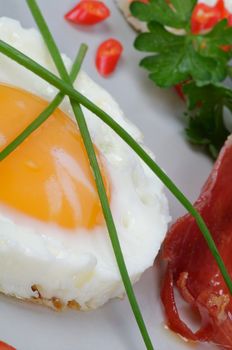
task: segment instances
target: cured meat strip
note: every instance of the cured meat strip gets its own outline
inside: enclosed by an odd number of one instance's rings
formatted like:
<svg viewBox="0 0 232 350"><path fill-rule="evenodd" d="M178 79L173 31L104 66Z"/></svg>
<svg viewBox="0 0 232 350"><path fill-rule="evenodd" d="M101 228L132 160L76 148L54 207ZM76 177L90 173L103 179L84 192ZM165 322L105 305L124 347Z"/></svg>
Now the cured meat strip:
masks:
<svg viewBox="0 0 232 350"><path fill-rule="evenodd" d="M165 309L168 325L171 329L186 338L196 341L207 341L215 343L226 349L232 349L232 298L214 259L193 217L186 215L179 219L172 225L164 242L162 250L162 256L168 263L161 294L162 301ZM207 181L204 186L198 199L195 204L195 206L201 214L212 234L216 244L230 274L232 277L232 137L230 136L220 154ZM191 305L193 312L198 312L201 317L201 328L195 333L181 320L175 300L174 287L176 287L185 301Z"/></svg>

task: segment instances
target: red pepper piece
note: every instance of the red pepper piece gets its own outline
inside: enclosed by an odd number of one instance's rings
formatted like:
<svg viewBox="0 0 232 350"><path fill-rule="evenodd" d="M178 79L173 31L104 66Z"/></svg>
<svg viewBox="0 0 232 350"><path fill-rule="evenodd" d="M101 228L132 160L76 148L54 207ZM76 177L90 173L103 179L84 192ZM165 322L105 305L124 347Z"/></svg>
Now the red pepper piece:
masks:
<svg viewBox="0 0 232 350"><path fill-rule="evenodd" d="M16 349L9 345L1 341L0 342L0 350L16 350Z"/></svg>
<svg viewBox="0 0 232 350"><path fill-rule="evenodd" d="M80 2L76 5L76 6L65 15L65 18L73 23L81 25L94 25L102 21L103 21L110 16L110 11L109 9L103 2L95 0L84 0Z"/></svg>
<svg viewBox="0 0 232 350"><path fill-rule="evenodd" d="M229 13L225 6L224 0L218 0L216 4L215 3L215 7L221 12L221 19L227 18L229 15Z"/></svg>
<svg viewBox="0 0 232 350"><path fill-rule="evenodd" d="M223 19L227 19L230 26L232 25L232 16L228 11L225 6L224 0L218 0L214 7L201 3L196 5L196 6L193 12L191 20L191 28L193 33L196 34L212 29L219 21Z"/></svg>
<svg viewBox="0 0 232 350"><path fill-rule="evenodd" d="M182 84L180 83L181 84L176 84L174 87L177 93L182 100L185 101L185 96L184 96Z"/></svg>
<svg viewBox="0 0 232 350"><path fill-rule="evenodd" d="M123 50L123 46L122 45L118 40L111 38L102 43L98 48L96 55L96 66L99 73L104 76L107 76L114 72L114 71L121 56Z"/></svg>
<svg viewBox="0 0 232 350"><path fill-rule="evenodd" d="M231 26L232 26L232 14L229 14L228 19L228 25Z"/></svg>
<svg viewBox="0 0 232 350"><path fill-rule="evenodd" d="M209 30L215 26L222 18L221 9L216 6L212 7L202 3L198 3L195 7L192 14L191 23L191 29L194 34L198 34L204 31Z"/></svg>

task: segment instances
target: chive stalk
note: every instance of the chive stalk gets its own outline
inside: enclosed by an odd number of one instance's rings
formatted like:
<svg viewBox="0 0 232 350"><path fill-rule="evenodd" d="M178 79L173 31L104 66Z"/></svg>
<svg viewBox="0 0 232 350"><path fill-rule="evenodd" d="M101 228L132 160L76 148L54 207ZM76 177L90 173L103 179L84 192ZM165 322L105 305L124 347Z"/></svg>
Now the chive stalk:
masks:
<svg viewBox="0 0 232 350"><path fill-rule="evenodd" d="M62 92L79 103L84 106L92 112L111 128L128 144L156 175L183 206L195 219L198 226L201 231L210 250L217 263L218 267L229 290L230 294L232 294L232 281L225 265L212 237L206 225L204 220L198 211L181 191L173 182L162 170L158 165L131 136L128 132L121 127L115 120L84 96L74 89L67 83L53 74L33 60L5 42L0 39L0 52L36 74L41 78L57 88Z"/></svg>
<svg viewBox="0 0 232 350"><path fill-rule="evenodd" d="M103 213L117 263L127 296L145 344L148 350L153 350L153 346L150 338L137 301L134 292L126 266L119 240L116 228L111 211L106 192L103 180L91 138L85 118L79 103L70 98L70 102L81 134L94 176L98 193L102 208ZM27 0L27 2L35 21L45 42L57 69L62 79L73 87L72 83L62 59L61 55L52 35L35 0Z"/></svg>
<svg viewBox="0 0 232 350"><path fill-rule="evenodd" d="M61 103L66 95L60 92L59 92L52 101L42 113L34 120L9 144L0 152L0 162L4 159L13 151L30 135L39 127L43 124ZM72 67L70 75L70 81L74 82L79 72L87 50L87 46L85 44L81 44L80 48L77 55Z"/></svg>

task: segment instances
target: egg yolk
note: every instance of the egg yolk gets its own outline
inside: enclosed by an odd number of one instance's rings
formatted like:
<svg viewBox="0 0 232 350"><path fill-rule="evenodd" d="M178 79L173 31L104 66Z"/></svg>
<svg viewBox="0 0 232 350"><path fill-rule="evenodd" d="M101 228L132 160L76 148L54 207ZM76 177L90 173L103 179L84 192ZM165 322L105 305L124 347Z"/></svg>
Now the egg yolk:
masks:
<svg viewBox="0 0 232 350"><path fill-rule="evenodd" d="M0 163L0 202L23 213L40 220L57 224L64 228L70 229L82 227L89 229L101 224L104 220L93 175L79 130L74 122L58 108L53 114L14 151ZM48 102L26 91L7 85L0 85L0 152L11 142L47 107ZM109 199L110 197L110 187L107 172L102 163L99 151L95 148Z"/></svg>

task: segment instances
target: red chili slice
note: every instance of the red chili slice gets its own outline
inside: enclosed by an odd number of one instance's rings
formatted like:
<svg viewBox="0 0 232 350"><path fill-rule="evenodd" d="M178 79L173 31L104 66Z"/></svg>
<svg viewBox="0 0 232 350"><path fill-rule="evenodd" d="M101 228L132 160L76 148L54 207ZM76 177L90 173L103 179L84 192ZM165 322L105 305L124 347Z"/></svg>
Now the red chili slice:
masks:
<svg viewBox="0 0 232 350"><path fill-rule="evenodd" d="M0 350L17 350L15 348L1 341L0 342Z"/></svg>
<svg viewBox="0 0 232 350"><path fill-rule="evenodd" d="M65 18L70 21L76 24L83 25L94 25L102 21L103 21L110 16L110 11L109 9L103 2L95 0L84 0L80 2L74 7L74 8L65 15Z"/></svg>
<svg viewBox="0 0 232 350"><path fill-rule="evenodd" d="M217 0L216 5L215 3L215 7L221 12L221 19L228 18L229 14L228 10L226 9L224 0Z"/></svg>
<svg viewBox="0 0 232 350"><path fill-rule="evenodd" d="M231 26L232 26L232 15L231 13L228 17L228 25Z"/></svg>
<svg viewBox="0 0 232 350"><path fill-rule="evenodd" d="M186 100L183 92L183 87L181 83L180 84L176 84L174 87L179 97L184 101Z"/></svg>
<svg viewBox="0 0 232 350"><path fill-rule="evenodd" d="M191 29L194 34L198 34L202 32L207 31L213 28L220 20L224 19L228 19L229 26L230 25L232 25L232 20L231 15L228 11L225 6L224 0L218 0L214 6L209 6L203 3L200 3L196 5L192 14L191 23Z"/></svg>
<svg viewBox="0 0 232 350"><path fill-rule="evenodd" d="M200 3L196 5L192 14L191 23L191 29L194 34L198 34L204 31L208 30L212 28L222 19L221 16L221 11L216 6L212 7L202 3Z"/></svg>
<svg viewBox="0 0 232 350"><path fill-rule="evenodd" d="M122 45L118 40L111 38L102 43L98 48L96 55L96 66L99 73L104 76L107 76L114 72L115 69L121 56L123 50L123 46Z"/></svg>

